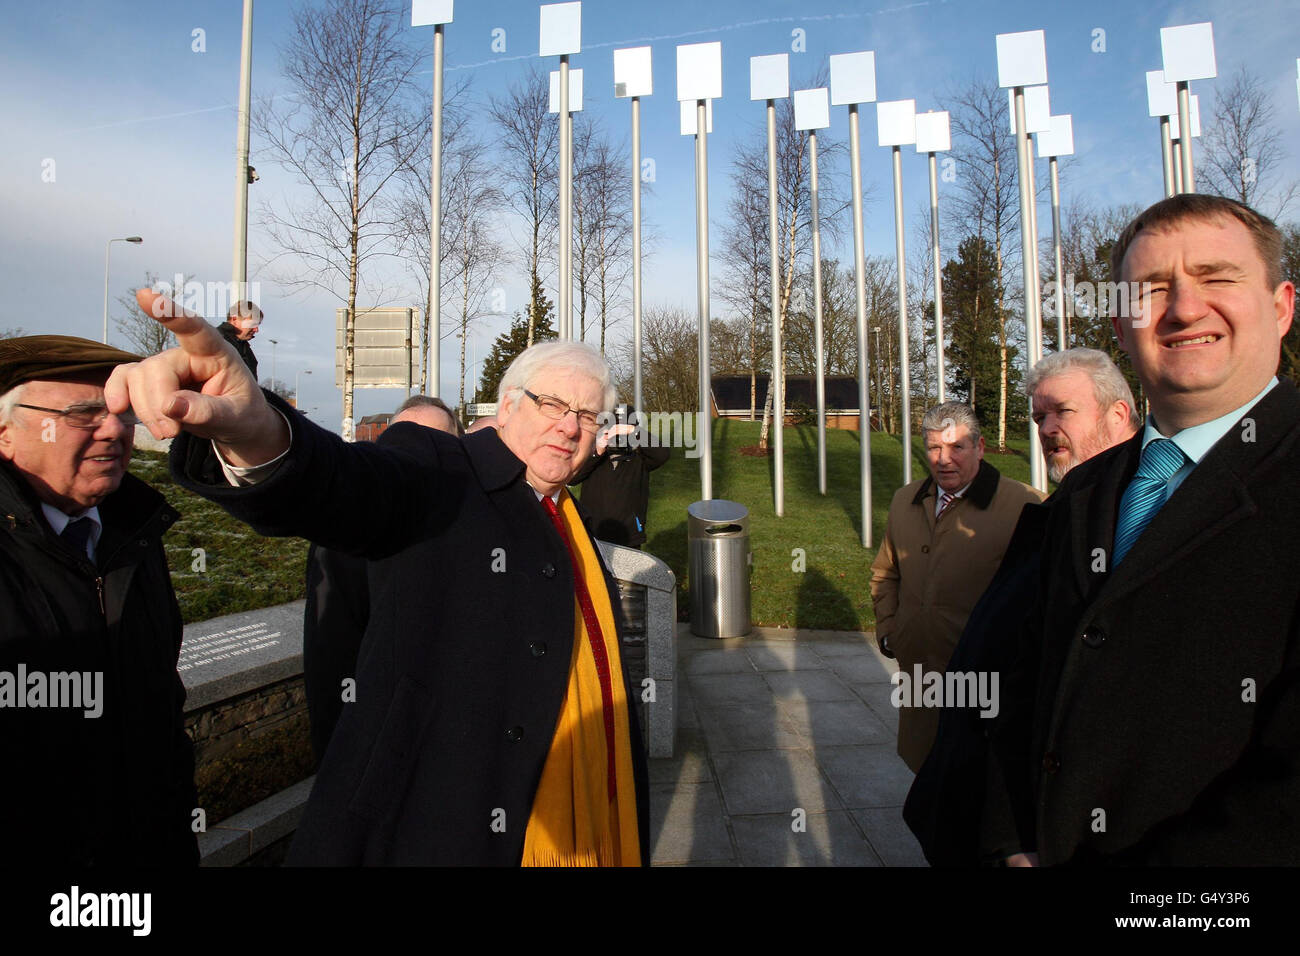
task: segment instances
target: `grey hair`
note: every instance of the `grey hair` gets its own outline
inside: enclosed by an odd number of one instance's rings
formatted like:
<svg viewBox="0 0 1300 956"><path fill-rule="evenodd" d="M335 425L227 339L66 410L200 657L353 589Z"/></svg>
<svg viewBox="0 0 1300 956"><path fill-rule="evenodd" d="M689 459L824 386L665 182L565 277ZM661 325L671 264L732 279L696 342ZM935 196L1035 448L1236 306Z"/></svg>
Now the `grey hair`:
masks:
<svg viewBox="0 0 1300 956"><path fill-rule="evenodd" d="M1044 356L1029 372L1025 384L1025 391L1031 402L1038 387L1047 379L1074 370L1084 372L1092 382L1095 399L1102 410L1109 409L1116 402L1124 402L1129 410L1129 425L1135 429L1142 425L1129 384L1113 361L1103 352L1092 348L1078 347Z"/></svg>
<svg viewBox="0 0 1300 956"><path fill-rule="evenodd" d="M944 402L931 408L925 413L921 424L922 432L942 431L951 426L956 427L964 426L968 428L972 443L977 443L981 436L980 426L974 411L969 405L957 402Z"/></svg>
<svg viewBox="0 0 1300 956"><path fill-rule="evenodd" d="M26 383L22 383L10 389L0 396L0 425L7 425L11 420L15 408L21 400L23 391Z"/></svg>
<svg viewBox="0 0 1300 956"><path fill-rule="evenodd" d="M498 388L498 403L503 403L511 392L519 392L529 387L536 377L544 371L554 369L568 369L595 380L602 389L602 407L590 411L607 412L614 406L615 390L608 365L598 349L585 343L576 341L549 341L536 344L524 350L511 364L503 376Z"/></svg>

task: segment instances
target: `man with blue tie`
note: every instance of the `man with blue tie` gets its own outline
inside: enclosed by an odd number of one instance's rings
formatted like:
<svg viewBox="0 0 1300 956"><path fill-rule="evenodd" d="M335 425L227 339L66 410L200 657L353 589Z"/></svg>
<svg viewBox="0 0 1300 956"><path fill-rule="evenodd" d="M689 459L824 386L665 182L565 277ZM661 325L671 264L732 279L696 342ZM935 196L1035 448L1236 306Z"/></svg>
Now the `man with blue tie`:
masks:
<svg viewBox="0 0 1300 956"><path fill-rule="evenodd" d="M1050 501L1039 594L1022 630L1019 664L1006 682L984 825L984 850L1011 865L1060 864L1218 865L1300 863L1300 582L1290 565L1300 523L1300 394L1276 377L1282 338L1291 326L1296 288L1281 276L1281 236L1273 222L1232 199L1184 194L1154 204L1127 226L1112 249L1112 277L1133 289L1128 308L1112 319L1117 340L1130 357L1151 408L1144 428L1134 438L1074 468Z"/></svg>
<svg viewBox="0 0 1300 956"><path fill-rule="evenodd" d="M162 537L178 516L161 494L128 472L136 421L128 408L114 414L107 409L103 387L112 370L139 357L104 344L63 335L38 335L0 340L0 765L7 775L0 791L0 819L7 825L1 857L6 864L57 868L191 866L199 860L192 824L196 802L192 744L184 728L184 688L176 668L183 623L171 583Z"/></svg>

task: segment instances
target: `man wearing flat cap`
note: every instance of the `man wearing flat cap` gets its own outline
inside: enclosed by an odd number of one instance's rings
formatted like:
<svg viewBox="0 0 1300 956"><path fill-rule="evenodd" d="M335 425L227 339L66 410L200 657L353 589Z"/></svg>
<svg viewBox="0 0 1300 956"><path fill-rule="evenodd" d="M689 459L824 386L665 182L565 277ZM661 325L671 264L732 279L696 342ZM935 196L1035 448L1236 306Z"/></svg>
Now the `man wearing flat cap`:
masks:
<svg viewBox="0 0 1300 956"><path fill-rule="evenodd" d="M129 412L108 413L103 387L113 369L139 357L99 343L69 336L42 335L0 340L0 764L7 778L0 790L0 820L5 824L0 857L5 863L60 867L194 865L199 858L191 821L196 802L192 746L183 726L184 689L175 667L183 628L160 537L178 516L159 493L128 473L135 420Z"/></svg>

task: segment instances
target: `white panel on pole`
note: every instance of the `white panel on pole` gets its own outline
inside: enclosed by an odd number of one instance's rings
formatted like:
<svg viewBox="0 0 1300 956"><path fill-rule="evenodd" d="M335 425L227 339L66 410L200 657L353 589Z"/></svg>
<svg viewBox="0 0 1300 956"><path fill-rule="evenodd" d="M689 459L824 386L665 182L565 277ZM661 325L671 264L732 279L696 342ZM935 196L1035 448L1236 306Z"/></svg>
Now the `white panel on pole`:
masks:
<svg viewBox="0 0 1300 956"><path fill-rule="evenodd" d="M1038 135L1037 139L1038 157L1042 158L1066 156L1074 153L1072 118L1070 114L1052 116L1050 129Z"/></svg>
<svg viewBox="0 0 1300 956"><path fill-rule="evenodd" d="M1026 87L1042 85L1048 83L1044 30L996 35L996 41L999 79L999 87Z"/></svg>
<svg viewBox="0 0 1300 956"><path fill-rule="evenodd" d="M931 111L924 113L918 113L915 118L916 136L916 148L918 153L940 152L951 150L950 119L948 111Z"/></svg>
<svg viewBox="0 0 1300 956"><path fill-rule="evenodd" d="M583 69L569 69L569 112L581 112L583 108ZM559 113L560 89L560 76L559 71L551 71L549 75L549 88L548 113Z"/></svg>
<svg viewBox="0 0 1300 956"><path fill-rule="evenodd" d="M539 56L566 55L581 53L581 2L572 2L544 5L540 7L540 29Z"/></svg>
<svg viewBox="0 0 1300 956"><path fill-rule="evenodd" d="M1189 107L1191 134L1193 138L1199 138L1201 134L1201 125L1199 107L1199 95L1189 95ZM1176 110L1169 118L1170 135L1172 139L1181 139L1179 114Z"/></svg>
<svg viewBox="0 0 1300 956"><path fill-rule="evenodd" d="M788 54L778 54L750 57L750 73L751 101L788 98L789 94L789 79Z"/></svg>
<svg viewBox="0 0 1300 956"><path fill-rule="evenodd" d="M1171 83L1212 78L1217 76L1212 27L1211 22L1161 28L1161 40L1164 80Z"/></svg>
<svg viewBox="0 0 1300 956"><path fill-rule="evenodd" d="M829 59L831 105L851 105L876 101L875 59L873 50L846 54L832 55Z"/></svg>
<svg viewBox="0 0 1300 956"><path fill-rule="evenodd" d="M721 42L678 45L677 50L677 100L682 101L710 100L722 97L722 63Z"/></svg>
<svg viewBox="0 0 1300 956"><path fill-rule="evenodd" d="M411 26L439 25L453 22L453 0L413 0Z"/></svg>
<svg viewBox="0 0 1300 956"><path fill-rule="evenodd" d="M653 89L652 62L652 49L649 45L641 47L618 49L614 50L614 70L615 96L619 98L652 95Z"/></svg>
<svg viewBox="0 0 1300 956"><path fill-rule="evenodd" d="M1154 70L1146 72L1149 117L1163 117L1177 114L1177 84L1165 82L1163 70Z"/></svg>
<svg viewBox="0 0 1300 956"><path fill-rule="evenodd" d="M878 102L877 107L878 131L878 146L897 146L914 144L916 138L915 99Z"/></svg>
<svg viewBox="0 0 1300 956"><path fill-rule="evenodd" d="M793 103L796 131L806 131L828 128L830 124L829 113L829 89L823 88L795 91L793 95Z"/></svg>
<svg viewBox="0 0 1300 956"><path fill-rule="evenodd" d="M1042 86L1024 88L1024 103L1027 132L1033 134L1045 132L1050 128L1051 117L1049 87L1043 84ZM1008 91L1009 115L1008 133L1015 134L1015 119L1014 88Z"/></svg>
<svg viewBox="0 0 1300 956"><path fill-rule="evenodd" d="M697 131L697 101L681 101L679 105L680 111L680 135L695 135ZM710 135L713 131L713 121L712 100L707 100L706 105L706 133Z"/></svg>

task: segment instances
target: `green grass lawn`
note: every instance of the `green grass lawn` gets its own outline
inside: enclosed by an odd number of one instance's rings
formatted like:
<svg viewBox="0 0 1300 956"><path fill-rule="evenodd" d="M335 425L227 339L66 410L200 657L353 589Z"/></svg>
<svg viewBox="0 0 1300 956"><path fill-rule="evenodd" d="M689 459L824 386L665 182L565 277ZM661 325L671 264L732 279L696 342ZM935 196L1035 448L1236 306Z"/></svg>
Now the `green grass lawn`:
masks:
<svg viewBox="0 0 1300 956"><path fill-rule="evenodd" d="M787 427L784 434L785 516L775 516L771 459L740 455L740 447L757 445L760 423L723 419L713 421L713 497L736 501L748 507L754 563L752 581L752 620L758 625L866 631L875 627L869 585L874 550L861 547L858 432L832 429L827 431L827 495L817 492L816 429L812 426ZM685 620L689 611L686 508L701 497L699 459L687 459L683 449L675 449L670 461L652 474L646 550L667 562L677 576L679 615ZM882 538L892 494L902 485L902 444L898 437L876 432L871 435L873 545ZM1002 473L1021 481L1029 482L1028 440L1012 441L1007 454L986 453L986 459ZM913 480L928 474L920 437L912 439ZM795 571L796 549L803 549L807 570Z"/></svg>
<svg viewBox="0 0 1300 956"><path fill-rule="evenodd" d="M824 498L817 491L815 427L807 426L785 428L785 514L775 516L772 488L772 458L742 456L740 447L757 445L760 423L721 419L713 421L714 497L737 501L750 509L753 553L752 620L759 625L867 631L875 625L868 586L874 550L861 547L858 469L859 443L856 431L827 431L828 491ZM164 538L175 591L186 623L303 598L307 543L299 538L263 538L210 502L186 492L171 480L165 455L137 450L130 470L164 494L182 517ZM675 449L669 462L652 474L646 550L667 562L677 576L679 615L685 620L689 607L687 563L686 508L700 497L699 459L686 459L684 449ZM881 540L892 494L901 485L902 447L897 437L872 432L872 477L873 545ZM987 453L990 463L1012 478L1028 482L1027 440L1011 441L1008 454ZM913 478L927 474L922 445L913 439ZM795 571L796 549L803 549L806 571ZM203 549L204 569L197 568L196 548Z"/></svg>
<svg viewBox="0 0 1300 956"><path fill-rule="evenodd" d="M134 454L130 471L162 493L182 516L163 538L173 583L184 621L190 623L241 611L281 604L304 597L307 542L298 538L267 538L257 535L248 526L228 516L220 507L183 489L170 478L166 454L137 450ZM202 566L194 549L202 549Z"/></svg>

